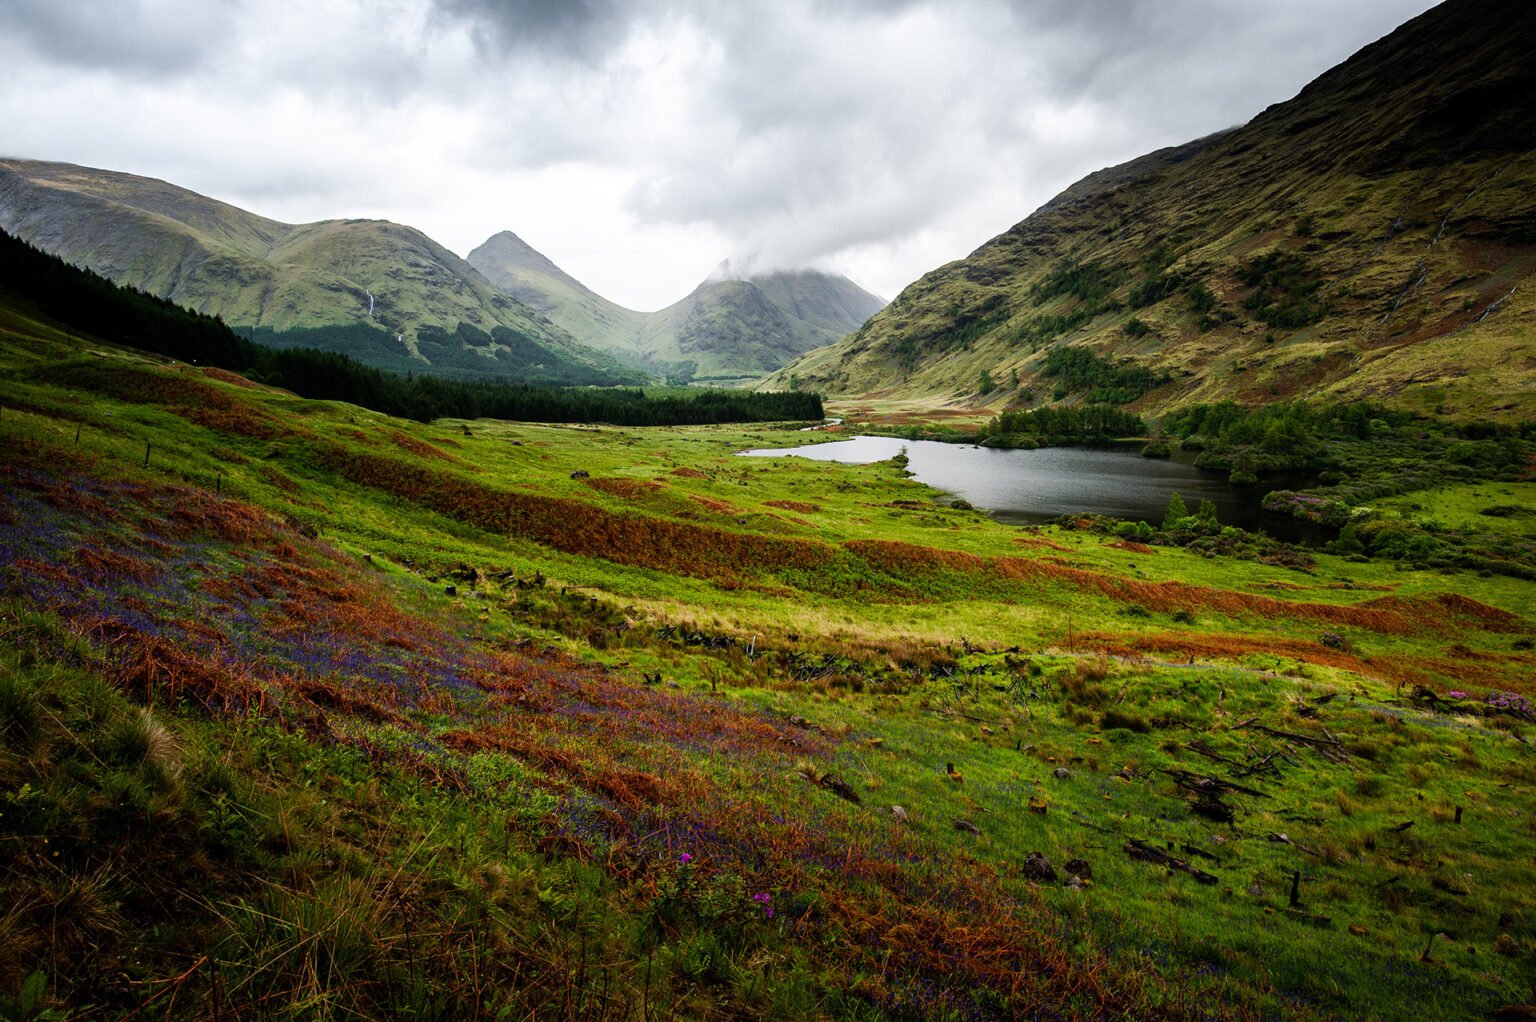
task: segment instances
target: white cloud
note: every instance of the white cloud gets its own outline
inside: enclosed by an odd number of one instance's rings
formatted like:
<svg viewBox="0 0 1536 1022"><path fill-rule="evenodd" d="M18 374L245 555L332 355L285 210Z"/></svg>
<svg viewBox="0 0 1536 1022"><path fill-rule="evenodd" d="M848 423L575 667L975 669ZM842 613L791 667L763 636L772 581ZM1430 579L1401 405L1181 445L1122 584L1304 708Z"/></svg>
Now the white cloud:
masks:
<svg viewBox="0 0 1536 1022"><path fill-rule="evenodd" d="M512 229L594 289L635 308L656 308L682 296L724 256L759 268L810 265L845 271L887 298L924 271L965 254L1089 171L1241 122L1430 4L1428 0L1265 0L1236 4L1215 0L918 0L720 4L696 0L97 0L13 0L0 8L0 151L153 175L282 220L379 215L419 227L462 254L499 229Z"/></svg>

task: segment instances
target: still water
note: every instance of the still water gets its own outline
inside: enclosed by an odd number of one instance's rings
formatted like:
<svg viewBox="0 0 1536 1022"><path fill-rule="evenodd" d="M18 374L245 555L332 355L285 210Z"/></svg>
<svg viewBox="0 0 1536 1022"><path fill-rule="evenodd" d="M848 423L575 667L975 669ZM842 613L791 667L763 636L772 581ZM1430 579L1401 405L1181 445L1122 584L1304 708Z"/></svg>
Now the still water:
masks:
<svg viewBox="0 0 1536 1022"><path fill-rule="evenodd" d="M781 449L743 451L743 455L765 457L793 455L816 460L861 464L890 459L905 449L909 459L908 469L918 481L960 497L1007 523L1035 523L1070 513L1093 512L1156 524L1162 521L1172 493L1179 493L1192 513L1204 499L1214 502L1220 522L1293 540L1303 539L1293 519L1264 512L1259 505L1265 492L1301 482L1266 478L1256 487L1232 487L1223 473L1195 468L1192 456L1176 452L1172 459L1150 459L1139 456L1139 447L1100 448L1054 447L1035 450L998 450L974 446L859 435L848 440Z"/></svg>

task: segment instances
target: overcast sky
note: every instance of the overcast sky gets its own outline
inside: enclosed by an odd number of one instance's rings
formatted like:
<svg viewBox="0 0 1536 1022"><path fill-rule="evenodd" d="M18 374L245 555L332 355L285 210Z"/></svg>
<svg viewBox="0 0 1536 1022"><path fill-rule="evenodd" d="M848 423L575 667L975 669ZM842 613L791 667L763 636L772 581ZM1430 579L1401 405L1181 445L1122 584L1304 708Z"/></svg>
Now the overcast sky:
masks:
<svg viewBox="0 0 1536 1022"><path fill-rule="evenodd" d="M1088 172L1244 121L1433 3L1414 0L490 0L0 0L0 155L65 161L157 177L285 222L376 216L416 226L462 255L499 230L511 229L594 290L635 309L655 309L682 297L724 257L741 269L811 266L844 273L887 299L925 271L972 251Z"/></svg>

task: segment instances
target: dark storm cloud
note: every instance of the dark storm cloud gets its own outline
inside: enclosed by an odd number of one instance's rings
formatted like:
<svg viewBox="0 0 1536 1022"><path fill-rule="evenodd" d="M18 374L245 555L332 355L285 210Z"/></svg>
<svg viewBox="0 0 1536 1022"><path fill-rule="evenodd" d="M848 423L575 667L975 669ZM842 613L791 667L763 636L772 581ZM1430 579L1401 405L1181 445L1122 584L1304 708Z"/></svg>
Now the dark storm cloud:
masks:
<svg viewBox="0 0 1536 1022"><path fill-rule="evenodd" d="M443 15L466 24L477 44L489 53L536 52L559 57L596 57L623 40L633 22L650 11L653 5L642 3L626 3L621 0L433 0L434 5Z"/></svg>
<svg viewBox="0 0 1536 1022"><path fill-rule="evenodd" d="M167 0L126 0L112 4L52 0L7 0L0 4L0 34L71 68L113 71L147 78L172 77L202 64L227 37L229 27L237 12L235 4L224 0L203 0L194 4Z"/></svg>

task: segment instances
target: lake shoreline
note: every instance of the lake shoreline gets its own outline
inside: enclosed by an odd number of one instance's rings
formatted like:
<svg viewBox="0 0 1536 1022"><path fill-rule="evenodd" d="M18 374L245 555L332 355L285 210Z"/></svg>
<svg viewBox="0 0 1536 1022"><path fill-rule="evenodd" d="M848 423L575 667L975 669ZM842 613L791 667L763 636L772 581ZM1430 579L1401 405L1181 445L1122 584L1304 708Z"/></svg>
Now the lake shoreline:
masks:
<svg viewBox="0 0 1536 1022"><path fill-rule="evenodd" d="M1196 467L1193 452L1173 451L1168 458L1147 458L1140 455L1138 440L1028 448L988 448L980 444L911 439L873 434L837 435L837 439L827 438L785 448L763 448L736 452L744 457L798 457L849 464L873 464L907 453L909 474L919 482L961 499L1007 525L1037 525L1075 514L1096 514L1132 521L1161 522L1174 492L1192 509L1205 500L1215 505L1220 523L1315 548L1331 537L1331 531L1262 509L1262 498L1272 488L1304 488L1310 480L1291 473L1266 477L1264 485L1244 487L1231 484L1224 473Z"/></svg>

